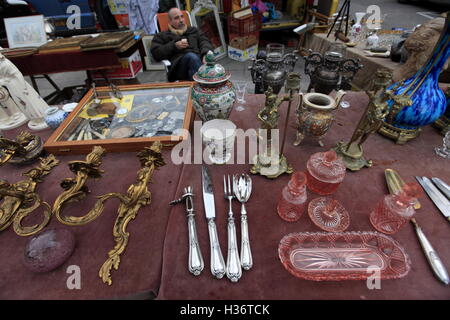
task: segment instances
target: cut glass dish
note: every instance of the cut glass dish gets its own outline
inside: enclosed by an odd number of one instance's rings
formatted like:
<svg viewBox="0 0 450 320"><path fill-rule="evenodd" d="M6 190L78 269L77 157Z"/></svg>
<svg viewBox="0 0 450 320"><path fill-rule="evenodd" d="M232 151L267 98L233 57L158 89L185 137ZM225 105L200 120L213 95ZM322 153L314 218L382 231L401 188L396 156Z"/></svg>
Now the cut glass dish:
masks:
<svg viewBox="0 0 450 320"><path fill-rule="evenodd" d="M405 250L393 238L377 232L313 233L308 232L304 233L292 233L287 235L280 241L278 249L279 257L283 265L290 273L296 277L308 280L321 281L364 280L371 276L377 271L379 271L380 280L401 278L407 275L410 269L411 262Z"/></svg>

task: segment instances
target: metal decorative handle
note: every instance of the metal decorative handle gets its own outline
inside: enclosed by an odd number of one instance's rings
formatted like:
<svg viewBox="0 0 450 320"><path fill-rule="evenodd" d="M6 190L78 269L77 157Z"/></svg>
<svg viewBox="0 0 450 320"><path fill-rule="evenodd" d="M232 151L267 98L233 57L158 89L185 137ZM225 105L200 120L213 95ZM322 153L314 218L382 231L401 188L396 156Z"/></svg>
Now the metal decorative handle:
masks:
<svg viewBox="0 0 450 320"><path fill-rule="evenodd" d="M242 203L241 210L241 263L242 267L244 270L248 270L252 268L253 264L252 256L249 237L248 231L248 227L247 214L244 203Z"/></svg>
<svg viewBox="0 0 450 320"><path fill-rule="evenodd" d="M415 230L418 237L423 250L428 261L434 273L440 281L447 285L450 281L449 276L445 267L434 249L431 244L428 240L420 227L416 224L414 224Z"/></svg>
<svg viewBox="0 0 450 320"><path fill-rule="evenodd" d="M188 217L189 244L189 253L188 268L190 272L196 276L200 274L204 267L204 263L199 245L195 222L194 218L194 214L189 214Z"/></svg>
<svg viewBox="0 0 450 320"><path fill-rule="evenodd" d="M242 274L241 264L240 262L237 245L236 230L235 221L234 223L234 218L230 216L228 219L228 251L226 271L227 277L233 282L237 282L241 278Z"/></svg>
<svg viewBox="0 0 450 320"><path fill-rule="evenodd" d="M218 239L217 231L215 222L213 218L208 220L208 228L210 241L211 257L211 272L215 278L221 279L225 273L225 264L220 247Z"/></svg>

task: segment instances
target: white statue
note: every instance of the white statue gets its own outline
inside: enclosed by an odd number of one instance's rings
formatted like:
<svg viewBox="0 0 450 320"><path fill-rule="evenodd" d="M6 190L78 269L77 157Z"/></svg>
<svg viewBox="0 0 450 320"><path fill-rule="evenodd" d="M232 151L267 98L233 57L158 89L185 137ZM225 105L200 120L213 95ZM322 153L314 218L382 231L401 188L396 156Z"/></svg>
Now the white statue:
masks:
<svg viewBox="0 0 450 320"><path fill-rule="evenodd" d="M3 86L7 88L11 97L21 112L25 114L29 120L28 127L32 130L40 130L48 128L44 119L45 113L49 106L36 91L24 78L22 74L17 67L0 53L0 86Z"/></svg>
<svg viewBox="0 0 450 320"><path fill-rule="evenodd" d="M28 121L27 117L18 109L14 101L12 100L6 87L0 86L0 130L7 130L16 128L22 125Z"/></svg>

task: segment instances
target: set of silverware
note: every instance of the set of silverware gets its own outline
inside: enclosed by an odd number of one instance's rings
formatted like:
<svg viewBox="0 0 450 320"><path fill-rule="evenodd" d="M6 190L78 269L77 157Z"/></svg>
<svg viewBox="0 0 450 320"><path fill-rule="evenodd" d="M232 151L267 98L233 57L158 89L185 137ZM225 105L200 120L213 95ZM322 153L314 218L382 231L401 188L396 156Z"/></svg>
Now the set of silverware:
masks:
<svg viewBox="0 0 450 320"><path fill-rule="evenodd" d="M208 229L210 244L210 266L212 275L220 280L225 274L233 282L238 282L242 275L242 269L247 270L251 269L253 262L249 237L247 211L245 205L251 195L252 187L252 182L250 177L246 174L230 176L224 176L224 198L229 201L229 206L227 226L228 240L227 262L225 263L220 246L215 220L216 218L214 192L213 184L207 167L202 166L202 183L203 199L205 214L208 224ZM204 267L204 263L198 240L194 209L194 198L193 187L189 186L184 189L183 195L178 199L169 203L172 205L185 201L185 207L187 215L189 236L189 253L188 268L191 273L197 276L201 273ZM232 199L238 200L241 204L241 250L239 255L237 243L236 228L235 220L232 208Z"/></svg>
<svg viewBox="0 0 450 320"><path fill-rule="evenodd" d="M253 264L248 229L248 219L245 204L248 200L251 194L252 188L252 179L246 174L242 174L240 175L233 175L231 179L229 175L224 177L224 197L229 201L228 222L227 228L228 234L228 251L226 270L227 277L233 282L237 282L242 277L242 269L249 270ZM239 256L237 245L236 228L232 207L232 199L237 199L241 204L241 251Z"/></svg>

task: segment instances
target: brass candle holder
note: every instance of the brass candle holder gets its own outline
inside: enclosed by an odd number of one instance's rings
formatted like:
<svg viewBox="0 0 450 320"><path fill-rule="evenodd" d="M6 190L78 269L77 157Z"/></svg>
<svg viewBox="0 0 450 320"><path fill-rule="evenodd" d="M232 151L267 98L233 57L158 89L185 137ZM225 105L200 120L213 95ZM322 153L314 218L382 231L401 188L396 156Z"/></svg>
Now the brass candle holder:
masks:
<svg viewBox="0 0 450 320"><path fill-rule="evenodd" d="M46 202L41 201L40 197L36 192L37 184L42 181L43 177L50 173L51 169L60 163L52 154L45 158L40 158L40 164L36 167L22 174L28 178L12 184L0 179L0 200L3 200L0 205L0 231L4 230L12 224L15 232L20 236L27 236L32 235L40 231L47 225L51 218L51 210L50 205ZM43 204L46 208L43 213L43 218L42 223L28 227L22 226L22 220Z"/></svg>
<svg viewBox="0 0 450 320"><path fill-rule="evenodd" d="M274 130L278 130L278 126L279 112L278 107L285 101L291 101L293 96L288 96L278 97L278 95L274 93L270 86L265 93L266 96L265 105L260 111L257 116L262 123L259 132L260 143L262 143L264 152L255 156L253 160L254 165L252 167L250 171L253 174L259 174L271 179L276 178L284 173L292 173L293 169L287 162L286 157L279 152L277 146L272 146L272 143ZM268 134L262 134L263 132Z"/></svg>
<svg viewBox="0 0 450 320"><path fill-rule="evenodd" d="M386 101L385 95L385 91L392 81L392 73L387 70L380 70L376 72L376 77L373 82L371 91L366 92L370 100L368 105L351 137L350 141L347 143L341 140L335 148L333 148L336 152L343 160L346 168L352 171L357 171L364 167L372 167L372 161L364 159L362 145L370 135L378 130L382 126L382 122L389 112L389 107Z"/></svg>
<svg viewBox="0 0 450 320"><path fill-rule="evenodd" d="M22 131L13 141L4 137L0 137L0 167L7 162L18 164L22 164L30 162L36 159L42 153L43 149L43 144L41 138L32 134L28 132Z"/></svg>
<svg viewBox="0 0 450 320"><path fill-rule="evenodd" d="M93 151L86 156L86 161L72 161L68 163L70 170L77 176L74 178L67 178L62 181L60 185L65 190L58 196L53 205L52 212L61 223L73 226L86 224L94 220L98 217L97 212L91 212L88 214L81 217L67 216L62 216L62 210L68 203L80 201L85 198L90 191L86 185L87 180L91 178L95 179L99 179L104 171L99 168L103 154L105 153L105 148L98 146L94 146Z"/></svg>

